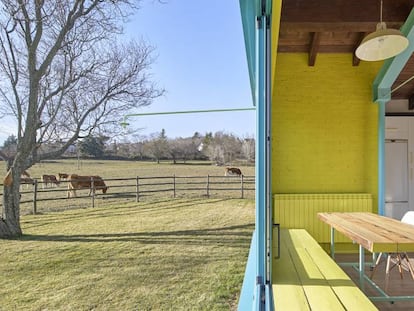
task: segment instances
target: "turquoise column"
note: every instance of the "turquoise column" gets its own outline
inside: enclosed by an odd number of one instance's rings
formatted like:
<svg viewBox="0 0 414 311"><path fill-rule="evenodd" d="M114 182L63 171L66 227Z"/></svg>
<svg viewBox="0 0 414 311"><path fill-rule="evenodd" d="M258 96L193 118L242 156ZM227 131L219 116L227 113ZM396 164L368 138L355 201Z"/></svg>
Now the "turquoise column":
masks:
<svg viewBox="0 0 414 311"><path fill-rule="evenodd" d="M257 106L256 109L256 174L256 235L257 255L256 278L256 297L260 297L260 300L256 300L256 310L273 310L272 293L271 288L271 238L272 232L271 215L272 211L271 206L270 161L270 109L271 105L270 90L270 32L269 28L270 22L270 17L265 14L257 18L256 55L258 56L256 60L256 82L257 84L255 97Z"/></svg>
<svg viewBox="0 0 414 311"><path fill-rule="evenodd" d="M238 306L239 311L249 310L273 311L273 296L271 282L271 236L272 231L270 171L270 54L270 30L271 0L240 0L242 18L253 99L256 108L256 209L255 230L253 235L244 279Z"/></svg>
<svg viewBox="0 0 414 311"><path fill-rule="evenodd" d="M265 231L265 215L266 197L265 193L266 185L266 121L265 94L264 95L265 85L265 74L263 69L265 60L263 56L263 52L265 40L265 18L263 17L257 17L256 24L256 79L257 86L255 90L256 108L256 185L256 222L255 224L257 252L255 291L255 310L264 310L264 297L266 270L265 272L266 265L265 254L266 248Z"/></svg>
<svg viewBox="0 0 414 311"><path fill-rule="evenodd" d="M267 272L266 281L266 310L271 311L274 309L272 285L272 275L273 241L273 210L272 186L271 182L272 178L271 171L272 173L271 160L271 142L272 144L271 136L272 132L271 125L272 114L271 113L272 102L271 93L271 70L272 66L271 59L271 28L270 30L271 21L270 14L266 16L266 52L265 56L266 84L265 96L266 106L266 151L266 196L267 200L266 205L266 214L265 218L266 224L266 274Z"/></svg>
<svg viewBox="0 0 414 311"><path fill-rule="evenodd" d="M378 103L378 214L383 215L385 214L385 106L387 102L391 100L391 88L400 73L406 65L414 51L414 9L412 9L404 24L401 28L401 32L406 36L410 43L406 50L394 57L386 60L374 81L373 88L373 98L374 102Z"/></svg>
<svg viewBox="0 0 414 311"><path fill-rule="evenodd" d="M385 215L385 110L386 100L377 100L378 106L378 215Z"/></svg>

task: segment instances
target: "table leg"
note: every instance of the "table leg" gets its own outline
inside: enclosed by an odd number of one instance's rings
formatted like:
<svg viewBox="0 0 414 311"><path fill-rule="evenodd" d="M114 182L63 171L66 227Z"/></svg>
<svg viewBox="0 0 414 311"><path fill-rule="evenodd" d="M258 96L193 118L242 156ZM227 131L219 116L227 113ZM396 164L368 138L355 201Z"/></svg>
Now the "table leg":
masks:
<svg viewBox="0 0 414 311"><path fill-rule="evenodd" d="M360 287L363 292L365 287L364 285L365 281L364 280L365 254L364 249L360 244L359 247L359 277Z"/></svg>
<svg viewBox="0 0 414 311"><path fill-rule="evenodd" d="M332 258L335 259L335 255L334 240L335 231L334 227L331 226L330 235L330 253Z"/></svg>

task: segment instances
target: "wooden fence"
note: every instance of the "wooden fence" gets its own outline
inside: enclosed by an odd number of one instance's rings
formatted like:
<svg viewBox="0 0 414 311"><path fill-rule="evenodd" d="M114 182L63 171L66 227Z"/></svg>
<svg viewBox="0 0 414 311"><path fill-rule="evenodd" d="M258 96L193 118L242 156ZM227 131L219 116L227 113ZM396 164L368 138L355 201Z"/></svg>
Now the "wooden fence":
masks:
<svg viewBox="0 0 414 311"><path fill-rule="evenodd" d="M122 201L126 202L131 201L139 202L151 199L155 199L185 197L204 197L208 198L212 197L223 198L254 198L255 186L255 176L214 176L210 175L204 176L159 176L145 177L104 179L105 183L109 188L107 194L101 194L99 188L96 194L88 195L89 189L77 190L77 198L67 198L67 181L62 181L59 186L46 188L44 183L35 179L33 184L21 184L21 214L35 214L41 212L63 210L67 209L100 205L113 205ZM1 201L0 206L2 210L3 199L2 201L2 184L0 190Z"/></svg>

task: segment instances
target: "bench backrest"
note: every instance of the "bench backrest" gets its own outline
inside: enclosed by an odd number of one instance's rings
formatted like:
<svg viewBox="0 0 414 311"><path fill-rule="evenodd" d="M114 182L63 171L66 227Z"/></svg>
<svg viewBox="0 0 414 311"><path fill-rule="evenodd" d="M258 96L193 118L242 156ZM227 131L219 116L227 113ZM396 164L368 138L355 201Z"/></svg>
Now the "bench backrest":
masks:
<svg viewBox="0 0 414 311"><path fill-rule="evenodd" d="M273 207L274 217L274 223L279 223L281 228L294 229L306 229L317 242L322 243L330 243L330 232L329 227L317 218L317 213L322 212L372 212L373 200L372 194L364 193L344 193L342 194L275 194ZM339 234L336 237L336 242L341 242L350 243L348 239Z"/></svg>

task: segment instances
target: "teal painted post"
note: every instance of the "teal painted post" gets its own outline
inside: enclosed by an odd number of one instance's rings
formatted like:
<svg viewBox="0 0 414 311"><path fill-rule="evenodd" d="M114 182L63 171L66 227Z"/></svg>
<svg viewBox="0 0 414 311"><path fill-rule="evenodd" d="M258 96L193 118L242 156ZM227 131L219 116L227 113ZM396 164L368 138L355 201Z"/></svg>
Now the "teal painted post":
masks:
<svg viewBox="0 0 414 311"><path fill-rule="evenodd" d="M265 222L266 192L266 122L265 95L263 91L265 87L265 77L263 68L264 66L263 48L265 36L264 31L265 18L261 17L257 17L256 23L256 80L257 86L255 90L256 108L256 133L257 137L256 144L256 194L256 222L255 222L257 253L256 271L255 310L264 310L264 298L265 270L266 265L265 254L266 249L265 238L265 231L266 233Z"/></svg>
<svg viewBox="0 0 414 311"><path fill-rule="evenodd" d="M257 36L256 55L258 55L257 62L256 80L258 83L255 96L257 100L256 129L257 137L256 164L258 176L256 179L256 225L258 244L257 250L258 254L258 259L257 276L264 277L263 255L265 251L264 242L265 231L264 230L264 215L266 194L265 193L265 186L266 174L265 170L266 158L266 143L265 145L266 129L265 100L263 95L264 83L263 71L262 69L264 64L262 48L264 39L263 31L263 18L257 18Z"/></svg>
<svg viewBox="0 0 414 311"><path fill-rule="evenodd" d="M267 266L266 268L267 274L266 279L267 289L266 291L272 295L272 257L273 259L272 250L273 226L272 190L271 185L271 107L272 103L271 98L271 33L270 29L271 19L269 15L266 15L266 52L265 57L266 61L265 66L266 74L265 72L266 86L265 92L266 108L266 151L266 195L267 199L266 210L266 262ZM271 303L271 308L266 310L273 310L273 304L271 300L266 299L267 304ZM267 6L268 10L272 7Z"/></svg>
<svg viewBox="0 0 414 311"><path fill-rule="evenodd" d="M238 311L249 311L254 310L253 305L252 306L254 296L253 291L254 287L253 286L255 282L255 267L256 269L255 263L257 262L256 235L255 230L252 236L248 258L244 276L244 278L239 300L238 307Z"/></svg>
<svg viewBox="0 0 414 311"><path fill-rule="evenodd" d="M378 215L385 215L385 108L386 100L379 100L378 103Z"/></svg>
<svg viewBox="0 0 414 311"><path fill-rule="evenodd" d="M266 311L272 311L274 310L273 293L271 284L268 284L266 287L265 293L266 299Z"/></svg>
<svg viewBox="0 0 414 311"><path fill-rule="evenodd" d="M269 31L272 0L240 0L242 18L253 98L256 109L256 190L255 196L256 200L256 209L255 230L253 236L242 289L238 306L238 310L273 311L273 305L270 267L271 263L271 206L270 167L270 50L270 31Z"/></svg>
<svg viewBox="0 0 414 311"><path fill-rule="evenodd" d="M269 29L270 21L268 16L264 15L257 19L256 54L257 52L256 78L257 84L255 97L257 106L256 111L256 133L257 137L256 144L256 205L257 261L256 278L256 298L261 301L256 301L257 310L271 310L272 308L266 296L271 295L271 232L272 228L271 223L271 198L270 175L270 87L270 34Z"/></svg>

